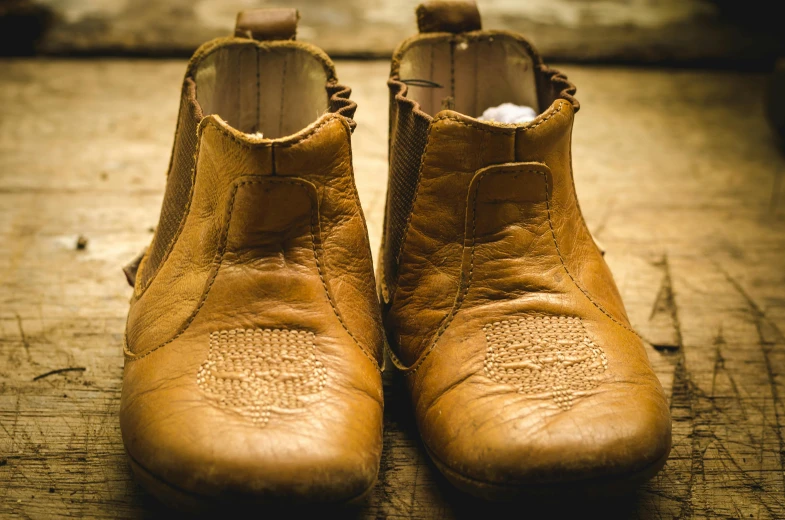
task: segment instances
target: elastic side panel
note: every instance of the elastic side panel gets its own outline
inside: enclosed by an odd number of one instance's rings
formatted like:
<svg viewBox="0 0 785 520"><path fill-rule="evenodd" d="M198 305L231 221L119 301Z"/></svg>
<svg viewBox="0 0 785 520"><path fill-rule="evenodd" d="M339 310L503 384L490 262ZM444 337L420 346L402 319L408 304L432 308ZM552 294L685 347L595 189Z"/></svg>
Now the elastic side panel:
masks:
<svg viewBox="0 0 785 520"><path fill-rule="evenodd" d="M400 250L416 190L420 165L428 134L429 120L424 114L416 112L412 102L402 97L405 93L405 85L392 79L389 84L391 89L392 103L398 108L390 114L396 120L391 123L392 133L390 147L390 169L388 187L384 258L387 283L393 282L397 275L396 259Z"/></svg>
<svg viewBox="0 0 785 520"><path fill-rule="evenodd" d="M577 90L576 86L562 73L557 70L540 64L537 76L537 84L539 96L540 109L543 110L549 106L558 98L564 99L573 105L574 111L577 113L580 108L580 102L574 97Z"/></svg>
<svg viewBox="0 0 785 520"><path fill-rule="evenodd" d="M142 290L147 286L170 251L188 207L192 185L192 174L195 164L195 154L197 143L197 126L202 117L201 111L195 97L195 84L190 78L186 78L183 88L178 122L164 197L158 226L139 275L137 286Z"/></svg>
<svg viewBox="0 0 785 520"><path fill-rule="evenodd" d="M345 117L349 120L352 131L356 128L356 123L353 118L357 107L357 103L350 99L351 91L349 87L333 82L329 82L326 87L328 96L329 112L336 113Z"/></svg>

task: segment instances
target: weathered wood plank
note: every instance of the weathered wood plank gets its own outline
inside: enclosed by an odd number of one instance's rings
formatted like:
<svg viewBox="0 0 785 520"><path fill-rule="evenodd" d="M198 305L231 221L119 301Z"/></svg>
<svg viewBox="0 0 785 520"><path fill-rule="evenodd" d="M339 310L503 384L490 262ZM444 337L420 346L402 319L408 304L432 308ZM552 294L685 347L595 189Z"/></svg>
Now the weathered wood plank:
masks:
<svg viewBox="0 0 785 520"><path fill-rule="evenodd" d="M599 2L564 0L513 2L506 0L483 0L479 2L485 27L520 31L529 35L548 58L562 60L713 62L727 64L728 60L760 62L782 51L779 29L773 19L759 16L760 10L748 2L740 6L733 2L713 2L709 0L661 0L657 2L622 0ZM10 4L23 13L37 13L46 28L37 47L48 53L90 52L120 52L164 54L189 53L205 40L228 34L233 28L237 10L244 7L282 6L281 2L264 0L242 4L205 0L196 3L186 0L131 2L127 1L99 2L88 0L17 0ZM332 54L344 56L372 55L387 57L401 40L416 30L414 10L420 0L406 0L391 2L301 0L296 4L302 15L299 33L301 38L316 43ZM32 30L14 36L17 43L35 34Z"/></svg>
<svg viewBox="0 0 785 520"><path fill-rule="evenodd" d="M691 493L688 511L700 511L712 518L780 518L785 516L785 491L783 487L782 444L782 430L771 367L757 328L758 316L753 312L745 298L718 265L713 265L694 259L672 260L674 272L678 273L674 281L685 355L693 411Z"/></svg>
<svg viewBox="0 0 785 520"><path fill-rule="evenodd" d="M588 223L604 245L634 326L652 346L648 352L670 398L674 422L674 451L663 472L637 494L612 501L560 497L527 501L522 507L533 515L585 516L588 511L626 518L783 518L785 392L785 214L781 193L773 193L785 165L763 120L760 103L762 76L746 74L563 67L577 84L582 105L573 135L576 182ZM117 418L122 366L121 338L130 291L119 268L148 242L161 202L184 62L98 60L88 62L35 60L1 62L0 103L5 109L0 122L0 448L0 516L131 518L163 512L132 480L123 451ZM364 518L458 518L502 514L501 509L459 495L435 472L421 449L408 406L395 376L386 373L385 451L378 485L355 515ZM353 138L356 175L374 250L379 247L386 183L387 62L340 62L337 67L342 80L354 87L359 126ZM90 240L85 250L74 247L80 233ZM85 368L41 377L35 377L62 368Z"/></svg>

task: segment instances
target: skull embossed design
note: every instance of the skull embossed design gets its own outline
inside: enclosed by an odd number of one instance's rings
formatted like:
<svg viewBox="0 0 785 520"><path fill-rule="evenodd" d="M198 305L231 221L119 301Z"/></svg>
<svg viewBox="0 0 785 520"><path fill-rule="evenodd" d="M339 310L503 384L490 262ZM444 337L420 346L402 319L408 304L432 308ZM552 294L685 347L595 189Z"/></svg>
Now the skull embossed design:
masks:
<svg viewBox="0 0 785 520"><path fill-rule="evenodd" d="M208 359L201 365L197 375L197 384L219 408L236 413L261 426L267 423L273 410L283 411L304 408L313 397L321 392L326 382L326 370L315 354L315 334L306 331L279 329L237 329L211 332Z"/></svg>
<svg viewBox="0 0 785 520"><path fill-rule="evenodd" d="M520 393L533 396L550 397L563 411L570 408L577 393L595 388L600 384L608 363L603 349L592 342L584 328L580 318L569 316L532 315L517 319L495 322L484 327L487 343L485 366L486 375L497 383L514 386Z"/></svg>

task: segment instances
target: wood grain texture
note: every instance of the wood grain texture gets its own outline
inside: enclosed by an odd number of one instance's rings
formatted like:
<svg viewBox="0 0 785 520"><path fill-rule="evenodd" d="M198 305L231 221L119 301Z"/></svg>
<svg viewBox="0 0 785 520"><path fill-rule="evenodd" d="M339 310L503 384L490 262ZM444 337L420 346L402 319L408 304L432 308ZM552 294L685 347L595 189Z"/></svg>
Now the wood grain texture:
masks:
<svg viewBox="0 0 785 520"><path fill-rule="evenodd" d="M569 497L529 500L514 506L537 517L598 514L622 518L784 518L785 512L785 200L781 180L785 164L762 117L762 75L568 66L565 70L578 87L582 108L576 119L573 153L577 187L588 223L603 244L634 325L651 346L649 354L672 402L675 447L664 471L637 493L611 500ZM1 62L0 105L5 108L0 123L0 251L0 517L39 518L62 517L131 518L168 514L133 482L125 459L117 417L123 358L121 341L130 290L119 268L149 242L160 209L184 63L180 61L83 61L18 60ZM457 494L433 468L422 451L399 380L386 372L385 449L378 483L367 501L348 513L363 518L473 518L501 513L502 509ZM338 62L340 79L354 88L359 126L353 138L357 182L369 226L373 251L379 248L386 184L387 62ZM88 239L86 249L76 250L79 234ZM65 367L73 370L36 377Z"/></svg>
<svg viewBox="0 0 785 520"><path fill-rule="evenodd" d="M743 3L706 0L660 0L656 2L631 0L530 0L523 2L504 0L478 0L484 24L487 28L517 30L529 35L548 59L571 60L673 61L678 62L711 61L727 64L727 60L762 60L782 50L779 27L772 18L759 15L769 9L762 0L749 0ZM43 33L38 49L48 53L97 52L151 53L155 54L190 53L203 41L232 32L237 11L241 9L283 6L283 2L271 0L228 2L220 0L133 0L16 0L20 5L35 4L39 13L47 13L49 30ZM333 55L352 56L389 56L400 40L416 31L414 11L420 0L371 1L365 0L301 0L292 5L301 11L299 38L318 44Z"/></svg>

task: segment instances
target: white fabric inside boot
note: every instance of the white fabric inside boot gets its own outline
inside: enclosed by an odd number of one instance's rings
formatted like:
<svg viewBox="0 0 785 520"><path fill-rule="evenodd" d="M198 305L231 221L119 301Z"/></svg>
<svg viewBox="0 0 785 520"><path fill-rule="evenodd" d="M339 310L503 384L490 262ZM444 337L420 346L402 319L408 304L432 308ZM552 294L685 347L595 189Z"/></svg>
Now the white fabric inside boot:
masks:
<svg viewBox="0 0 785 520"><path fill-rule="evenodd" d="M501 105L487 108L477 119L484 121L490 121L509 124L516 124L529 122L537 117L537 111L533 108L529 106L522 106L511 103L502 103Z"/></svg>
<svg viewBox="0 0 785 520"><path fill-rule="evenodd" d="M423 111L432 116L446 108L474 117L480 117L486 109L508 103L519 106L532 107L537 115L540 111L533 61L526 48L518 41L499 35L488 35L478 39L457 40L439 39L418 41L405 51L400 60L399 77L402 81L415 80L415 84L409 83L407 97L418 102ZM423 86L418 81L425 80L437 85Z"/></svg>
<svg viewBox="0 0 785 520"><path fill-rule="evenodd" d="M204 115L216 114L239 131L269 138L276 138L293 134L306 127L328 110L329 102L326 87L328 73L324 64L311 54L299 47L273 46L259 46L254 42L221 47L205 57L198 65L193 74L196 85L196 97Z"/></svg>

